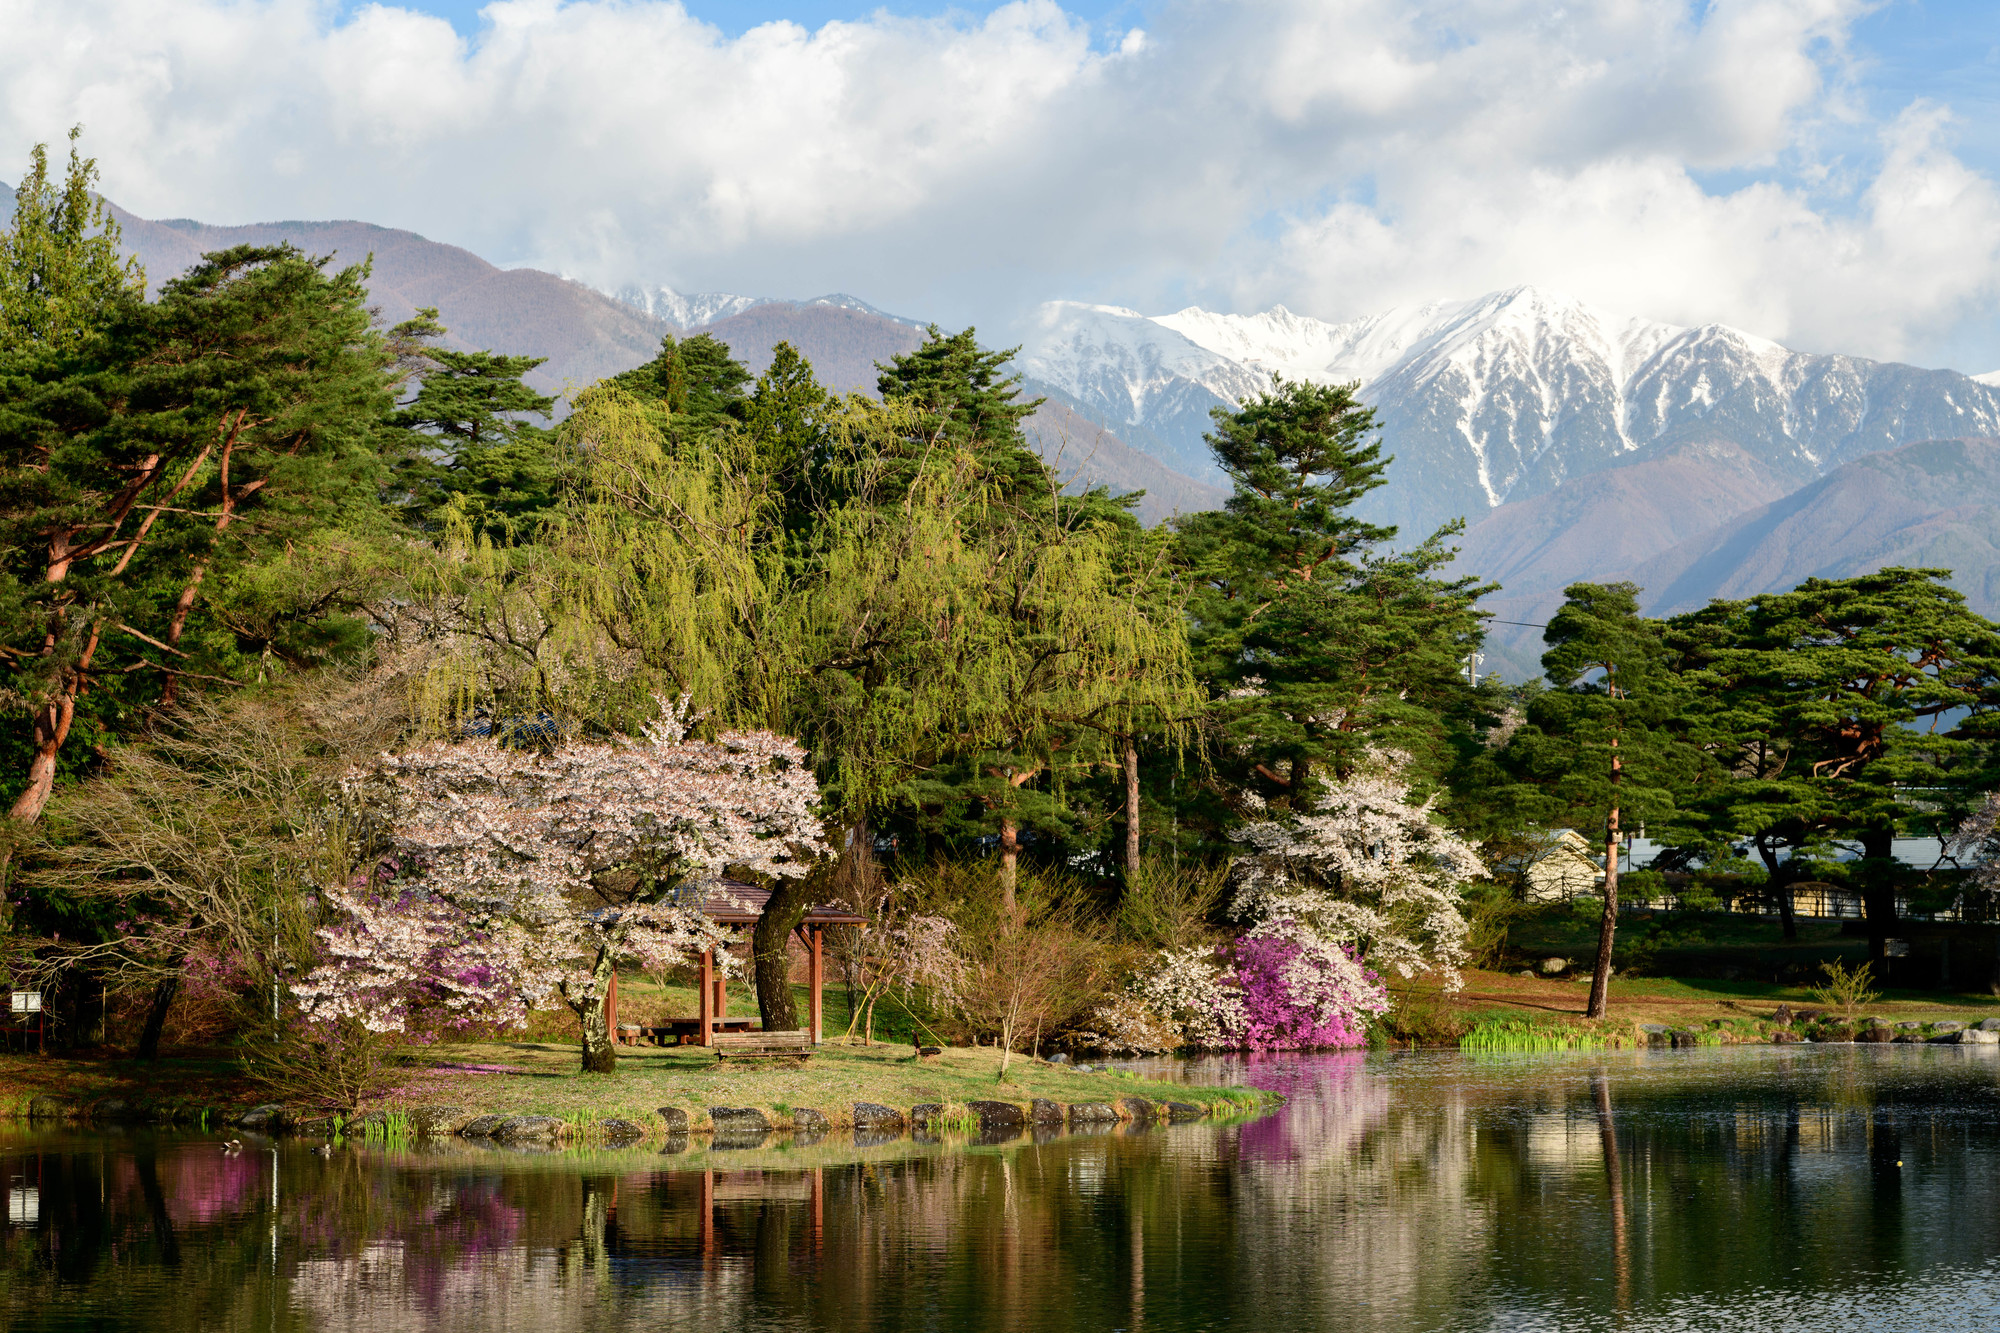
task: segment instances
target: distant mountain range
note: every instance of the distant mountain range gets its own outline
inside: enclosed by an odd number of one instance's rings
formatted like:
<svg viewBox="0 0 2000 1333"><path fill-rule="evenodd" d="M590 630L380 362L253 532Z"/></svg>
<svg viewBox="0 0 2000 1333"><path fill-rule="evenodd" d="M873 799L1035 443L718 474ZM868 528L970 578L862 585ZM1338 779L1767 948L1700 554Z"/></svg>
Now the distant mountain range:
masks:
<svg viewBox="0 0 2000 1333"><path fill-rule="evenodd" d="M1191 475L1213 474L1202 441L1211 410L1268 387L1273 375L1325 383L1358 382L1360 400L1375 408L1392 465L1388 483L1366 501L1371 519L1396 523L1415 537L1459 516L1475 522L1504 504L1544 494L1573 479L1651 450L1716 441L1734 443L1797 486L1852 458L1923 439L2000 434L2000 387L1961 374L1847 357L1799 353L1729 326L1683 327L1609 314L1536 288L1522 287L1462 302L1435 302L1334 325L1276 307L1256 316L1220 315L1195 308L1152 318L1121 308L1061 302L1045 305L1021 360L1029 375L1065 390L1108 427Z"/></svg>
<svg viewBox="0 0 2000 1333"><path fill-rule="evenodd" d="M616 297L544 271L498 268L468 251L408 232L356 221L295 222L218 226L182 219L160 221L141 218L113 205L128 249L139 257L153 289L192 266L202 254L243 244L291 243L345 265L373 258L369 289L385 323L399 322L426 306L439 308L451 346L549 358L528 380L553 395L643 363L657 353L662 336L709 332L758 374L768 367L776 343L789 340L811 362L820 381L834 390L875 392L876 365L921 344L924 326L840 293L801 302L720 294L686 296L661 288L628 287ZM1108 486L1118 493L1145 490L1138 511L1148 523L1218 504L1223 493L1175 473L1054 401L1030 422L1030 437L1071 483Z"/></svg>
<svg viewBox="0 0 2000 1333"><path fill-rule="evenodd" d="M1656 614L1896 562L1946 565L1978 610L2000 616L2000 370L1980 377L1835 355L1804 354L1722 324L1688 328L1609 314L1532 287L1428 304L1335 324L1276 308L1250 316L1191 309L1152 318L1124 308L1055 301L1040 309L1018 362L1028 391L1049 400L1029 425L1036 445L1068 481L1148 492L1140 511L1149 522L1220 504L1228 491L1203 442L1214 406L1233 406L1281 376L1360 384L1359 397L1378 411L1391 480L1368 499L1369 518L1398 524L1408 539L1464 516L1460 568L1505 585L1487 604L1495 623L1485 667L1518 678L1538 671L1539 630L1569 582L1631 578ZM650 359L663 336L708 331L759 372L780 340L794 343L831 388L873 392L877 364L920 344L923 325L840 294L799 301L629 286L615 296L543 271L498 268L459 248L360 222L300 222L221 227L183 220L151 221L118 214L155 286L211 249L284 240L349 263L374 254L371 293L388 322L437 305L456 345L549 357L532 379L548 392L586 383Z"/></svg>
<svg viewBox="0 0 2000 1333"><path fill-rule="evenodd" d="M1459 564L1503 583L1505 589L1483 603L1493 615L1483 668L1518 680L1540 673L1541 626L1561 603L1563 588L1572 582L1629 580L1646 590L1642 602L1650 614L1669 615L1698 608L1715 597L1738 598L1792 587L1809 577L1845 577L1892 565L1946 568L1974 611L2000 619L2000 439L1965 438L1923 441L1849 460L1800 488L1733 444L1683 445L1587 475L1534 499L1502 506L1464 533Z"/></svg>

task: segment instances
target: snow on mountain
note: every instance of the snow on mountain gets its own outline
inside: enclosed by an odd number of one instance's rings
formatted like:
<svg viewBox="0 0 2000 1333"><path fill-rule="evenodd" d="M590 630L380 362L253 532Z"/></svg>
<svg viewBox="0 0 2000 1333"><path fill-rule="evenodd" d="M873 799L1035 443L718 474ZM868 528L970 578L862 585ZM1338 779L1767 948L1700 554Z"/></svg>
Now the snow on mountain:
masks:
<svg viewBox="0 0 2000 1333"><path fill-rule="evenodd" d="M832 293L796 303L805 306L824 306L854 311L899 324L919 329L926 328L926 322L892 314L847 293Z"/></svg>
<svg viewBox="0 0 2000 1333"><path fill-rule="evenodd" d="M1233 406L1278 375L1324 383L1360 381L1360 399L1376 409L1386 452L1395 456L1389 483L1366 501L1371 517L1423 533L1454 517L1476 518L1508 500L1527 498L1640 452L1688 441L1729 441L1799 485L1848 459L1921 439L2000 434L2000 387L1951 372L1796 352L1719 323L1692 328L1609 314L1540 288L1521 287L1461 302L1433 302L1336 324L1277 308L1251 316L1224 315L1193 308L1152 318L1124 309L1059 302L1044 306L1022 361L1029 375L1060 386L1132 442L1195 476L1216 476L1201 440L1212 406Z"/></svg>
<svg viewBox="0 0 2000 1333"><path fill-rule="evenodd" d="M1269 386L1269 374L1238 362L1130 309L1059 301L1043 305L1017 364L1030 379L1056 387L1107 428L1176 470L1212 483L1221 477L1201 439L1210 426L1209 409L1220 403L1234 403Z"/></svg>
<svg viewBox="0 0 2000 1333"><path fill-rule="evenodd" d="M2000 370L1970 376L1971 378L1980 383L1991 386L2000 387Z"/></svg>
<svg viewBox="0 0 2000 1333"><path fill-rule="evenodd" d="M664 286L647 287L629 283L616 291L607 291L614 299L686 330L692 330L732 317L759 306L782 302L802 306L826 306L850 310L918 328L924 327L922 322L890 314L846 293L832 293L802 301L791 301L787 298L752 297L723 293L684 294Z"/></svg>
<svg viewBox="0 0 2000 1333"><path fill-rule="evenodd" d="M629 285L607 294L654 317L689 330L736 314L766 302L769 298L747 297L724 293L683 294L665 286L649 287Z"/></svg>

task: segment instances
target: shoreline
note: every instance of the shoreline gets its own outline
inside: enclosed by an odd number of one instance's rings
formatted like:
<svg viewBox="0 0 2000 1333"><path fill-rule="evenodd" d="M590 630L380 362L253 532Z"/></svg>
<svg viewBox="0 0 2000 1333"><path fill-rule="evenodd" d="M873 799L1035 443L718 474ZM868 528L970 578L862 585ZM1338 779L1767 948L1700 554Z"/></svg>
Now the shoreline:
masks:
<svg viewBox="0 0 2000 1333"><path fill-rule="evenodd" d="M227 1053L164 1059L151 1066L115 1057L0 1057L0 1118L228 1129L316 1138L455 1137L509 1142L655 1139L674 1134L885 1132L944 1130L995 1133L1014 1127L1056 1129L1214 1120L1275 1107L1283 1098L1264 1090L1183 1084L1111 1070L1015 1058L1002 1082L999 1053L991 1048L950 1048L919 1061L906 1048L823 1046L807 1062L741 1063L690 1047L624 1050L615 1074L581 1074L575 1046L516 1041L425 1049L398 1072L399 1083L351 1117L246 1082Z"/></svg>

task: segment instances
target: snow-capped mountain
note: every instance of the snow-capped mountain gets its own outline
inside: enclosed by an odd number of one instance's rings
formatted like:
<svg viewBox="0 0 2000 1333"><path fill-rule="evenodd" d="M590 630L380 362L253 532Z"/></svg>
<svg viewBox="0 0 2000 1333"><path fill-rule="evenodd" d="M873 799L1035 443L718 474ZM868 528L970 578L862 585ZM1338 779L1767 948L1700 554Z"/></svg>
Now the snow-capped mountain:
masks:
<svg viewBox="0 0 2000 1333"><path fill-rule="evenodd" d="M653 317L690 331L763 305L783 303L807 306L827 306L857 311L914 327L922 327L921 322L889 314L853 296L843 293L832 293L802 301L771 297L752 297L723 293L684 294L663 286L645 287L633 283L606 294Z"/></svg>
<svg viewBox="0 0 2000 1333"><path fill-rule="evenodd" d="M1269 372L1239 362L1131 309L1052 301L1039 308L1037 322L1017 362L1031 380L1057 389L1081 410L1126 440L1182 473L1211 482L1220 478L1201 436L1210 428L1210 408L1235 401L1269 387Z"/></svg>
<svg viewBox="0 0 2000 1333"><path fill-rule="evenodd" d="M653 317L686 329L698 327L736 314L765 302L770 298L745 297L726 293L683 294L666 287L646 287L629 285L606 294Z"/></svg>
<svg viewBox="0 0 2000 1333"><path fill-rule="evenodd" d="M1546 493L1562 483L1644 451L1688 441L1728 441L1800 484L1849 459L1917 440L2000 433L2000 388L1957 373L1797 351L1722 324L1688 328L1610 314L1540 289L1525 286L1463 302L1435 302L1335 325L1276 307L1255 316L1222 315L1194 308L1155 318L1113 307L1054 302L1044 307L1022 360L1029 374L1064 391L1132 443L1205 480L1216 476L1202 443L1210 409L1268 387L1273 374L1321 382L1360 381L1360 398L1376 409L1386 452L1394 455L1389 484L1369 497L1371 517L1400 524L1413 536L1461 515L1475 520L1502 503Z"/></svg>

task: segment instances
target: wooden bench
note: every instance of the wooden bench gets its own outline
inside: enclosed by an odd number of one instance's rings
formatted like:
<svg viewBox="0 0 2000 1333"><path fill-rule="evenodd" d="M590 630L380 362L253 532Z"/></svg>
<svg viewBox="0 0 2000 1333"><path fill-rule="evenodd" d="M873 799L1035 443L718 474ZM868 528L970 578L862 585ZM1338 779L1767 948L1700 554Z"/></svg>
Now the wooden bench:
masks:
<svg viewBox="0 0 2000 1333"><path fill-rule="evenodd" d="M716 1033L712 1040L719 1061L730 1059L791 1059L804 1061L814 1053L814 1045L807 1031L766 1031L758 1030L739 1033L731 1032Z"/></svg>

